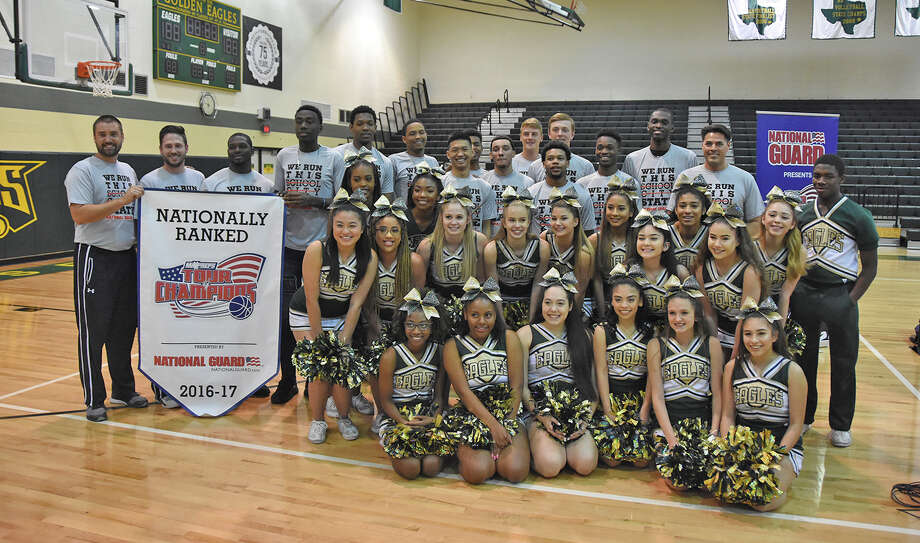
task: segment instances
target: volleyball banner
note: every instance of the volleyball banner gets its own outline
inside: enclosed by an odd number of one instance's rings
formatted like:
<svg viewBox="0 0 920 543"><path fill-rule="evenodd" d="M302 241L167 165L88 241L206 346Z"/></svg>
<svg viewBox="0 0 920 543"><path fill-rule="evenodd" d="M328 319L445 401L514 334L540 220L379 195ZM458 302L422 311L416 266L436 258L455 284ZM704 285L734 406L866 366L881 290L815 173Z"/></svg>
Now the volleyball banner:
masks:
<svg viewBox="0 0 920 543"><path fill-rule="evenodd" d="M803 197L808 197L808 193L812 192L812 171L816 159L822 155L836 153L838 137L839 114L823 114L757 111L757 183L763 197L774 185L784 190L796 190L803 191Z"/></svg>
<svg viewBox="0 0 920 543"><path fill-rule="evenodd" d="M786 38L786 24L787 4L786 0L728 0L728 16L729 40L733 41L744 40L773 40Z"/></svg>
<svg viewBox="0 0 920 543"><path fill-rule="evenodd" d="M813 0L813 22L812 39L834 39L871 38L875 38L876 0Z"/></svg>
<svg viewBox="0 0 920 543"><path fill-rule="evenodd" d="M140 200L138 244L139 370L195 416L220 416L235 408L238 404L277 374L279 367L279 334L284 222L284 200L274 195L177 192L148 189Z"/></svg>
<svg viewBox="0 0 920 543"><path fill-rule="evenodd" d="M920 0L897 0L896 5L896 17L895 34L898 36L920 36Z"/></svg>

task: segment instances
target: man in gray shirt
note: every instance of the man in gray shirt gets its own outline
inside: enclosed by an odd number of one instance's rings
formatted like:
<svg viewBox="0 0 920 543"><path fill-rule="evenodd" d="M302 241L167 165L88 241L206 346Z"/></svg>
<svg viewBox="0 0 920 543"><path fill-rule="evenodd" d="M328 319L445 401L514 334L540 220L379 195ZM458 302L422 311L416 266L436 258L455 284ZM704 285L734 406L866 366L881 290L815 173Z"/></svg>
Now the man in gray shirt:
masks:
<svg viewBox="0 0 920 543"><path fill-rule="evenodd" d="M559 112L550 117L548 124L549 139L563 142L569 150L570 158L565 174L566 179L572 183L585 176L595 172L594 166L586 159L576 154L571 152L570 146L575 134L575 123L570 115ZM543 162L545 158L541 161L532 163L527 174L536 182L542 182L546 175Z"/></svg>
<svg viewBox="0 0 920 543"><path fill-rule="evenodd" d="M468 136L464 133L455 133L449 137L447 153L451 169L444 177L442 181L445 188L450 184L457 189L468 187L475 207L472 218L473 229L484 233L487 237L491 235L492 221L498 218L496 198L491 186L478 177L472 176L470 169L470 162L472 154L472 146Z"/></svg>
<svg viewBox="0 0 920 543"><path fill-rule="evenodd" d="M472 155L470 163L470 173L475 177L481 178L485 175L485 171L480 163L482 151L482 134L477 130L473 129L469 129L464 132L468 137L471 143L472 151Z"/></svg>
<svg viewBox="0 0 920 543"><path fill-rule="evenodd" d="M687 169L697 165L696 154L685 148L672 144L670 140L673 129L673 114L668 108L657 108L651 114L647 127L650 137L650 145L628 154L623 163L623 171L638 180L640 185L640 194L645 209L651 211L666 210L673 184L678 174Z"/></svg>
<svg viewBox="0 0 920 543"><path fill-rule="evenodd" d="M496 198L498 219L493 222L493 232L498 229L503 209L503 204L501 196L505 189L510 186L519 192L533 185L533 180L513 169L511 164L514 153L512 142L509 136L495 136L491 143L490 157L494 165L494 169L486 172L482 179L493 188Z"/></svg>
<svg viewBox="0 0 920 543"><path fill-rule="evenodd" d="M589 195L585 188L567 179L566 174L571 154L567 145L560 141L554 140L547 143L542 150L543 161L546 174L545 179L532 185L528 190L534 199L534 231L547 230L549 227L551 212L550 194L555 187L564 194L570 188L574 190L577 199L581 207L579 211L582 228L588 237L596 228L594 213Z"/></svg>
<svg viewBox="0 0 920 543"><path fill-rule="evenodd" d="M259 173L252 170L251 158L253 153L251 138L243 133L234 133L227 139L229 166L217 171L206 179L203 184L203 190L210 192L248 193L273 193L274 189L273 183Z"/></svg>
<svg viewBox="0 0 920 543"><path fill-rule="evenodd" d="M595 215L596 224L599 228L604 218L604 209L606 202L608 190L608 184L615 175L621 184L635 179L617 168L617 158L622 139L619 133L610 129L603 129L597 133L595 152L598 162L598 171L594 173L579 179L577 183L586 189L591 198ZM641 209L642 204L641 197L636 200L636 206Z"/></svg>
<svg viewBox="0 0 920 543"><path fill-rule="evenodd" d="M540 144L543 140L542 125L538 119L531 117L521 123L520 134L519 139L522 144L522 152L514 156L512 162L512 168L523 175L528 175L529 167L536 161L542 161L540 153Z"/></svg>
<svg viewBox="0 0 920 543"><path fill-rule="evenodd" d="M390 159L386 157L374 147L374 137L376 129L376 112L367 105L361 105L354 108L351 112L349 127L352 134L352 141L340 145L334 149L343 158L349 153L359 153L362 148L367 148L376 161L376 166L379 170L379 174L381 186L381 195L393 196L394 190L394 169ZM334 187L334 193L338 191L340 184Z"/></svg>
<svg viewBox="0 0 920 543"><path fill-rule="evenodd" d="M144 192L132 167L118 160L124 137L121 121L112 115L102 115L93 122L93 136L97 151L94 155L77 162L66 175L65 182L70 212L75 224L74 281L74 303L79 340L78 347L79 370L88 420L98 423L107 419L105 400L107 395L102 373L102 350L104 346L113 387L110 404L138 408L147 407L148 401L136 392L131 356L137 324L137 287L135 237L135 202Z"/></svg>
<svg viewBox="0 0 920 543"><path fill-rule="evenodd" d="M402 140L406 147L405 151L393 154L388 157L393 164L394 174L394 187L395 195L408 202L408 188L416 174L416 166L423 161L433 168L440 167L436 159L424 153L427 140L427 133L422 122L416 119L411 119L404 125Z"/></svg>

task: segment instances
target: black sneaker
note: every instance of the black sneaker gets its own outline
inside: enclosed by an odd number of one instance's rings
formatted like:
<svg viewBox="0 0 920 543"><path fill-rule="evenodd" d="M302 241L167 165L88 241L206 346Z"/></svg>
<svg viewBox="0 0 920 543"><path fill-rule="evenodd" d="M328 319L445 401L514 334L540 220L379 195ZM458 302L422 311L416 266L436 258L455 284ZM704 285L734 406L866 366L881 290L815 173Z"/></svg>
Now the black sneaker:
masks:
<svg viewBox="0 0 920 543"><path fill-rule="evenodd" d="M135 392L129 399L125 400L119 399L114 397L110 398L111 405L135 408L144 408L148 406L148 400L143 396Z"/></svg>
<svg viewBox="0 0 920 543"><path fill-rule="evenodd" d="M101 407L88 407L86 411L86 417L88 421L95 422L102 422L107 420L106 408L103 406Z"/></svg>
<svg viewBox="0 0 920 543"><path fill-rule="evenodd" d="M252 394L251 397L260 398L266 398L270 396L271 392L268 386L263 385Z"/></svg>
<svg viewBox="0 0 920 543"><path fill-rule="evenodd" d="M296 383L289 387L284 387L279 384L275 391L271 396L271 404L282 404L286 403L296 396L299 391Z"/></svg>

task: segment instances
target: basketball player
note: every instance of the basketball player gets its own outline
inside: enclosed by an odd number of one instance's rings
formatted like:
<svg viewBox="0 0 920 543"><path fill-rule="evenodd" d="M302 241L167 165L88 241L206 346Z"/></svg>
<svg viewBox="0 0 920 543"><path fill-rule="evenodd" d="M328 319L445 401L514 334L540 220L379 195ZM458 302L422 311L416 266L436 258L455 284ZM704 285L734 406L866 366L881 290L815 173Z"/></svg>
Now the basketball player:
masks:
<svg viewBox="0 0 920 543"><path fill-rule="evenodd" d="M852 443L850 428L855 409L856 392L855 369L859 345L859 326L858 301L870 286L877 272L877 250L879 237L871 213L841 193L841 184L845 182L845 164L837 155L828 154L817 158L813 171L813 183L818 199L806 205L799 218L810 267L793 292L790 303L792 318L801 324L806 334L806 346L800 362L806 377L808 388L805 416L805 432L814 421L817 401L816 377L818 361L819 336L822 324L826 327L829 338L831 373L831 392L829 408L830 443L838 447L849 447Z"/></svg>
<svg viewBox="0 0 920 543"><path fill-rule="evenodd" d="M297 394L296 375L291 359L296 344L287 315L290 299L302 284L302 263L307 246L312 242L325 239L327 219L327 208L334 195L334 190L341 185L345 168L342 156L317 142L323 126L323 118L319 109L311 105L301 105L295 113L294 122L298 145L286 147L277 154L274 178L274 190L283 196L286 208L284 262L284 272L282 283L280 346L279 352L282 375L271 401L275 404L284 404Z"/></svg>
<svg viewBox="0 0 920 543"><path fill-rule="evenodd" d="M140 184L145 188L150 188L177 191L198 191L203 183L204 175L196 170L186 167L185 162L188 149L187 140L184 127L173 125L165 125L159 133L160 144L159 149L164 165L144 175L140 180ZM164 408L171 409L179 407L179 403L155 384L151 383L155 398Z"/></svg>
<svg viewBox="0 0 920 543"><path fill-rule="evenodd" d="M473 176L481 178L484 176L485 172L480 163L482 151L482 134L477 130L473 129L469 129L463 132L468 136L471 143L472 151L472 155L470 163L470 172Z"/></svg>
<svg viewBox="0 0 920 543"><path fill-rule="evenodd" d="M590 197L584 187L575 183L567 178L569 159L573 156L565 142L554 140L547 143L542 150L543 162L542 169L545 173L545 179L532 185L528 190L534 199L534 229L539 230L548 230L550 221L551 209L550 194L554 188L558 188L560 192L565 193L570 187L574 190L578 201L581 206L579 210L581 225L587 237L596 229L595 216Z"/></svg>
<svg viewBox="0 0 920 543"><path fill-rule="evenodd" d="M668 108L657 108L651 114L647 127L650 137L650 145L629 154L624 160L623 171L639 180L641 197L645 208L651 211L666 210L673 184L678 174L697 165L696 155L688 149L672 144L670 139L673 128L673 114Z"/></svg>
<svg viewBox="0 0 920 543"><path fill-rule="evenodd" d="M424 153L427 140L427 133L422 122L416 119L411 119L404 125L402 140L406 147L405 151L388 156L393 165L394 173L394 189L396 197L408 202L408 186L415 177L416 173L416 166L423 161L433 168L439 167L438 160Z"/></svg>
<svg viewBox="0 0 920 543"><path fill-rule="evenodd" d="M348 152L359 153L362 148L368 149L376 161L376 165L379 170L382 194L386 195L392 199L394 191L394 169L390 159L386 157L374 147L374 137L376 129L376 112L367 105L360 105L351 110L349 126L352 136L352 142L346 142L333 149L344 158ZM334 194L341 187L337 184L334 188Z"/></svg>
<svg viewBox="0 0 920 543"><path fill-rule="evenodd" d="M540 144L543 139L542 126L539 120L533 117L527 119L521 123L520 134L519 138L522 144L522 152L515 155L512 161L512 168L523 175L527 175L530 166L534 161L541 160L540 149Z"/></svg>
<svg viewBox="0 0 920 543"><path fill-rule="evenodd" d="M470 191L470 196L474 205L473 214L473 229L491 237L493 221L498 219L496 196L491 186L478 177L472 175L470 168L472 153L472 146L469 136L465 133L454 133L448 140L447 156L450 164L450 170L443 178L444 187L451 186L458 190L464 187L468 187Z"/></svg>
<svg viewBox="0 0 920 543"><path fill-rule="evenodd" d="M619 133L611 129L603 129L598 132L596 139L595 153L598 163L597 171L577 180L577 183L586 189L590 196L592 201L596 224L600 225L603 221L604 209L608 191L608 184L615 175L618 179L620 185L633 179L629 174L617 169L617 158L622 142L622 138ZM634 201L638 209L642 208L641 196Z"/></svg>
<svg viewBox="0 0 920 543"><path fill-rule="evenodd" d="M557 113L549 118L548 129L549 139L564 142L569 148L575 134L575 126L573 118L565 113ZM591 162L580 156L570 152L571 158L567 167L565 176L568 181L573 183L578 179L594 173L595 169ZM542 161L532 163L527 174L536 182L542 182L547 175Z"/></svg>
<svg viewBox="0 0 920 543"><path fill-rule="evenodd" d="M512 164L514 150L510 136L495 136L491 143L490 156L494 169L486 172L482 179L492 187L495 192L499 218L502 214L503 206L501 195L508 186L513 187L519 194L521 190L529 187L533 184L533 180L513 169ZM497 231L500 221L496 221L493 230Z"/></svg>
<svg viewBox="0 0 920 543"><path fill-rule="evenodd" d="M210 192L253 193L274 193L273 183L259 173L252 170L251 158L253 153L252 140L247 134L237 132L228 137L228 152L229 166L217 171L206 179L203 184L203 190Z"/></svg>
<svg viewBox="0 0 920 543"><path fill-rule="evenodd" d="M136 408L147 407L148 400L136 392L131 357L137 323L137 286L135 240L135 202L144 192L132 167L117 160L125 137L120 119L110 115L102 115L93 122L93 137L97 150L95 154L76 163L68 172L65 181L70 213L75 224L74 281L74 302L78 333L78 349L79 371L88 421L99 422L107 420L105 401L107 395L102 373L102 350L104 345L112 384L111 404Z"/></svg>

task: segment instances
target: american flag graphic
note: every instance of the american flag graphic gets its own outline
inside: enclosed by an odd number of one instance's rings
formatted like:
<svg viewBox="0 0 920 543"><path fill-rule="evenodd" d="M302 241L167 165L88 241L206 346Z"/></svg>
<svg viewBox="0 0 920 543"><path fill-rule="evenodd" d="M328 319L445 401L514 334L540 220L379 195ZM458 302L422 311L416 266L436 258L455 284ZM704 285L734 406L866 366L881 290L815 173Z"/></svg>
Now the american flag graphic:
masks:
<svg viewBox="0 0 920 543"><path fill-rule="evenodd" d="M246 357L246 365L249 366L261 366L261 364L260 357Z"/></svg>
<svg viewBox="0 0 920 543"><path fill-rule="evenodd" d="M216 265L214 269L219 270L231 270L231 282L235 284L257 283L266 257L252 253L244 253L229 257ZM217 318L229 315L229 301L219 300L180 300L169 303L175 318L188 318L192 317L207 318ZM185 268L185 264L170 268L158 268L161 280L166 281L181 282L185 280L181 271Z"/></svg>
<svg viewBox="0 0 920 543"><path fill-rule="evenodd" d="M825 136L824 132L817 131L811 133L812 145L825 145Z"/></svg>

